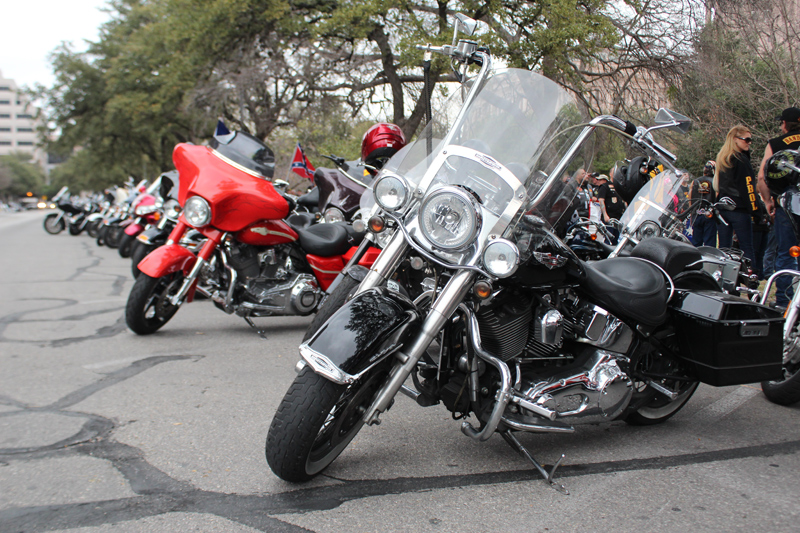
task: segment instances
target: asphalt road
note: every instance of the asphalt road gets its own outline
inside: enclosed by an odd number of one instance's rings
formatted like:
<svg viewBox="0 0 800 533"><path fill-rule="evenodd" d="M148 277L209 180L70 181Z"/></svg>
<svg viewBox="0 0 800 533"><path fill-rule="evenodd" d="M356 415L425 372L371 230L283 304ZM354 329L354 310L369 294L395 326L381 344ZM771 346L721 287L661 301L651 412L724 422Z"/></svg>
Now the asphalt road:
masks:
<svg viewBox="0 0 800 533"><path fill-rule="evenodd" d="M67 531L83 532L413 531L418 532L491 531L800 531L800 406L780 407L766 401L757 385L720 388L702 386L682 411L664 425L642 429L619 423L581 427L572 435L520 435L521 440L541 462L551 464L564 452L566 459L557 476L571 493L568 497L552 489L498 435L481 444L465 437L444 407L421 408L402 396L377 427L365 428L342 456L321 476L309 484L291 485L273 476L264 459L264 440L274 411L293 378L298 345L311 317L258 319L264 339L238 317L226 315L207 302L189 303L157 334L140 338L126 329L122 312L132 284L130 262L86 236L49 235L42 229L42 212L0 213L0 532Z"/></svg>

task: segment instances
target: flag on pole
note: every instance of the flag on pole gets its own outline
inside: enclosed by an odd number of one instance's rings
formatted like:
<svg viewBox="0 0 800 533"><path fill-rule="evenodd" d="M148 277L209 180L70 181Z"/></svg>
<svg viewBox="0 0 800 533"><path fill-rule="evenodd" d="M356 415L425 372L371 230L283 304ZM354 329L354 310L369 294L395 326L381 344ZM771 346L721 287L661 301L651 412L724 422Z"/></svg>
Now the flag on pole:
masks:
<svg viewBox="0 0 800 533"><path fill-rule="evenodd" d="M291 170L302 177L309 179L313 184L313 179L315 168L308 160L299 142L298 141L291 164Z"/></svg>

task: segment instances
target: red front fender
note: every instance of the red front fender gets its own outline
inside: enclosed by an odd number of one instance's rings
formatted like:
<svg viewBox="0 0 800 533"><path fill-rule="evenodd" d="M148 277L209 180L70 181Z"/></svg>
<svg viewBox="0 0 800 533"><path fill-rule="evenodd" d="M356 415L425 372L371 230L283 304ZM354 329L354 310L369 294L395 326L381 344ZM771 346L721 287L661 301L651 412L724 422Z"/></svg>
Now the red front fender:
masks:
<svg viewBox="0 0 800 533"><path fill-rule="evenodd" d="M185 277L188 276L197 259L195 254L178 244L166 244L149 253L138 265L139 270L150 277L159 278L168 274L182 270Z"/></svg>
<svg viewBox="0 0 800 533"><path fill-rule="evenodd" d="M130 236L135 236L144 231L144 225L134 222L125 228L125 233Z"/></svg>

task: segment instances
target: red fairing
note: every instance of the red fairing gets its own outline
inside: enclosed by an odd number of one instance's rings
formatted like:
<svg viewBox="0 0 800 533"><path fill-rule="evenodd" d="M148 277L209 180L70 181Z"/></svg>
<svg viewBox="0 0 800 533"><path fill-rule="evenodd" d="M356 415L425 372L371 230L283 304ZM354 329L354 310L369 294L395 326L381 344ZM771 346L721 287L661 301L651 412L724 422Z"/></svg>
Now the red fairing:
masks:
<svg viewBox="0 0 800 533"><path fill-rule="evenodd" d="M175 244L161 246L147 255L138 265L139 270L143 273L154 278L159 278L168 274L182 270L184 275L188 275L196 260L196 256L193 253L182 246Z"/></svg>
<svg viewBox="0 0 800 533"><path fill-rule="evenodd" d="M125 228L125 234L132 236L138 235L140 233L144 230L144 226L137 223L133 223Z"/></svg>
<svg viewBox="0 0 800 533"><path fill-rule="evenodd" d="M369 247L358 263L360 266L371 267L374 262L377 258L381 251L380 249L373 247ZM345 263L349 262L352 257L357 250L357 247L352 247L344 254L343 259Z"/></svg>
<svg viewBox="0 0 800 533"><path fill-rule="evenodd" d="M243 243L258 246L272 246L295 241L299 238L297 234L288 224L281 220L269 220L256 223L235 234L235 239Z"/></svg>
<svg viewBox="0 0 800 533"><path fill-rule="evenodd" d="M308 254L306 258L313 271L321 289L326 291L331 284L344 267L345 263L342 256L322 257Z"/></svg>
<svg viewBox="0 0 800 533"><path fill-rule="evenodd" d="M213 153L209 147L181 143L176 146L173 153L173 161L180 175L179 201L182 206L190 196L199 195L208 202L212 210L211 226L226 232L237 232L259 221L266 220L281 220L289 214L289 203L276 191L270 182L247 173L224 161Z"/></svg>

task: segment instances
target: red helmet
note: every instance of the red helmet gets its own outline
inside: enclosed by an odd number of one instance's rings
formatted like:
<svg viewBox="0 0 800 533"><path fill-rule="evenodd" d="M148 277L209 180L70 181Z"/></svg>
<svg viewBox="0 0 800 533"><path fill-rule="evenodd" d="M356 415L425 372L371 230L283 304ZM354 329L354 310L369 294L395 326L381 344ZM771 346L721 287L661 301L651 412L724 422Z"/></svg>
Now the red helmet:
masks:
<svg viewBox="0 0 800 533"><path fill-rule="evenodd" d="M364 164L380 169L389 158L406 145L406 141L402 131L397 125L390 123L377 123L368 129L362 140L361 151L361 157Z"/></svg>

